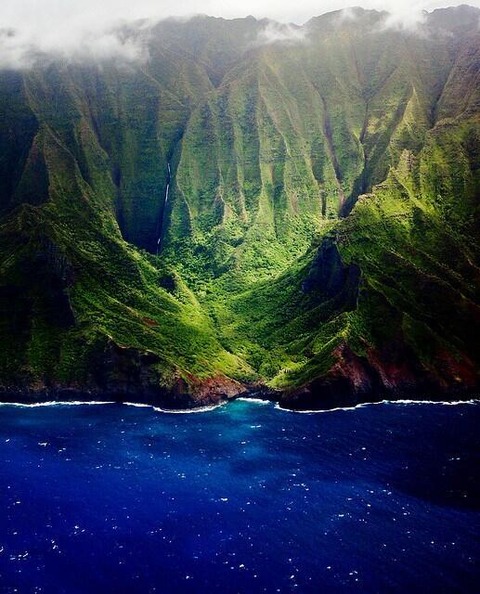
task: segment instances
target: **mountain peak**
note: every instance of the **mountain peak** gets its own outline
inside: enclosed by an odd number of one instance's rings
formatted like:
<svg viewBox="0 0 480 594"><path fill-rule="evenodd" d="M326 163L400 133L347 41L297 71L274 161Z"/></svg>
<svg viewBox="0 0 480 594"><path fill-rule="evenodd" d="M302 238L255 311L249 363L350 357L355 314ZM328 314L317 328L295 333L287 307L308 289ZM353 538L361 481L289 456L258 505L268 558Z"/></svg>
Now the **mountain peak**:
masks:
<svg viewBox="0 0 480 594"><path fill-rule="evenodd" d="M478 30L480 33L480 9L466 4L461 5L437 9L428 14L428 21L430 25L439 28L456 33L467 30Z"/></svg>

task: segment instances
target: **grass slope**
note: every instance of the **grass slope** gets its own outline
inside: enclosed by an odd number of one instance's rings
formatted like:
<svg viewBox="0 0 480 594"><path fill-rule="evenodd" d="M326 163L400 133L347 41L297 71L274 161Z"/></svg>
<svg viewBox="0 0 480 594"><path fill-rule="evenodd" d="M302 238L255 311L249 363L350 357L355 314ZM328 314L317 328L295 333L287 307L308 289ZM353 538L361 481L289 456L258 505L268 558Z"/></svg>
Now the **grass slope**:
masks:
<svg viewBox="0 0 480 594"><path fill-rule="evenodd" d="M1 337L0 382L6 389L63 387L153 396L151 390L204 394L202 384L225 394L241 390L240 383L263 383L295 395L312 385L321 397L324 386L340 377L353 392L366 388L400 389L408 385L466 387L478 384L479 265L480 109L477 32L472 25L476 10L463 7L431 13L421 35L385 28L385 14L357 9L348 16L336 12L310 21L290 43L265 43L262 32L269 23L250 19L227 21L200 17L187 22L166 21L149 30L145 41L150 59L140 63L91 65L45 60L32 71L0 73L0 333Z"/></svg>

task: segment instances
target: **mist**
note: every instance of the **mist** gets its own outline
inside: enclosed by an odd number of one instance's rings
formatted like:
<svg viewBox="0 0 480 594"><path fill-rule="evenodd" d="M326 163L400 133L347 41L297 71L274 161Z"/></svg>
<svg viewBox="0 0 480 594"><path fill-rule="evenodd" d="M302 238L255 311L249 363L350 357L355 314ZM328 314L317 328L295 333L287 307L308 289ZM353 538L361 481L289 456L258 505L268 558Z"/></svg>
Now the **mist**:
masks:
<svg viewBox="0 0 480 594"><path fill-rule="evenodd" d="M101 60L118 59L126 61L143 60L147 59L145 47L136 39L122 34L121 25L139 19L147 19L147 23L173 16L186 17L201 13L224 18L240 18L250 14L257 18L270 18L290 25L285 27L273 25L265 29L262 41L266 43L278 41L290 42L300 40L303 34L294 24L302 24L314 16L352 6L352 0L326 0L320 4L316 1L308 0L301 3L293 3L282 0L247 0L241 2L214 0L178 0L174 3L151 0L105 0L101 2L93 0L3 0L0 4L0 67L27 67L33 64L39 55L59 55L67 59L90 59ZM388 11L391 15L386 23L390 26L412 27L422 21L422 11L450 5L452 2L412 0L365 0L360 3L362 7ZM468 3L480 7L480 0L476 0Z"/></svg>
<svg viewBox="0 0 480 594"><path fill-rule="evenodd" d="M300 27L293 24L285 24L272 21L268 23L265 27L259 34L256 42L260 45L275 43L288 43L286 44L304 42L306 35L306 31Z"/></svg>

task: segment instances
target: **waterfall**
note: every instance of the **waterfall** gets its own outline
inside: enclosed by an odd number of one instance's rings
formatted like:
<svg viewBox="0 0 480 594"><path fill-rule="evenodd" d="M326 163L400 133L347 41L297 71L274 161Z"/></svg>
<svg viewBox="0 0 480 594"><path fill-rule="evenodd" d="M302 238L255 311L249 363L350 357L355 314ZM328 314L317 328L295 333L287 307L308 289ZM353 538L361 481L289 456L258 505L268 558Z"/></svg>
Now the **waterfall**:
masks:
<svg viewBox="0 0 480 594"><path fill-rule="evenodd" d="M171 180L171 167L169 162L167 162L167 168L166 187L164 197L164 201L160 211L160 216L158 228L158 232L157 247L156 253L158 256L161 246L162 237L164 224L165 214L169 197L170 186Z"/></svg>

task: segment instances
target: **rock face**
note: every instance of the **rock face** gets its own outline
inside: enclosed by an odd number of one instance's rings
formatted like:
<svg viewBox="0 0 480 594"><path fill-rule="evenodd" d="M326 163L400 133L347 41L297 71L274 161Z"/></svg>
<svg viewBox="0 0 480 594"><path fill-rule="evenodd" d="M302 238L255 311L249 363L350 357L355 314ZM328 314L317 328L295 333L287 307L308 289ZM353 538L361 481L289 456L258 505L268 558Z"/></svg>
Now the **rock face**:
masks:
<svg viewBox="0 0 480 594"><path fill-rule="evenodd" d="M277 397L283 408L309 410L349 407L365 402L379 402L385 399L404 399L440 401L454 398L459 399L472 397L478 385L477 375L473 365L467 365L452 361L444 361L445 367L441 377L428 372L418 364L413 353L406 351L405 345L391 345L391 351L387 353L370 352L367 357L361 357L352 352L347 345L341 345L334 353L336 361L327 374L301 387L281 393Z"/></svg>
<svg viewBox="0 0 480 594"><path fill-rule="evenodd" d="M96 352L91 361L88 378L80 383L44 382L38 381L32 383L30 378L17 376L15 383L3 386L0 390L0 401L30 403L38 401L104 401L146 403L168 409L180 409L214 405L235 397L246 392L246 387L240 383L225 376L220 376L201 379L190 375L186 380L181 377L173 378L168 386L162 385L162 378L157 369L160 360L158 356L152 353L142 353L135 349L121 347L110 341L102 352Z"/></svg>
<svg viewBox="0 0 480 594"><path fill-rule="evenodd" d="M359 267L355 264L351 264L347 266L343 263L336 243L331 237L327 237L323 241L317 252L317 253L311 264L310 269L301 287L303 292L307 294L315 292L321 295L324 301L338 298L340 296L343 301L343 305L346 310L354 310L358 301L361 271Z"/></svg>
<svg viewBox="0 0 480 594"><path fill-rule="evenodd" d="M387 13L357 9L348 14L334 13L313 19L287 40L282 25L250 18L231 21L206 17L129 26L117 33L144 48L148 61L64 61L40 54L32 68L0 70L0 383L5 398L64 398L85 394L102 399L146 401L165 406L193 406L227 399L245 391L264 390L289 406L316 408L405 393L459 393L479 386L480 280L480 112L478 9L462 7L431 12L416 32L388 28ZM283 33L272 40L271 30Z"/></svg>

